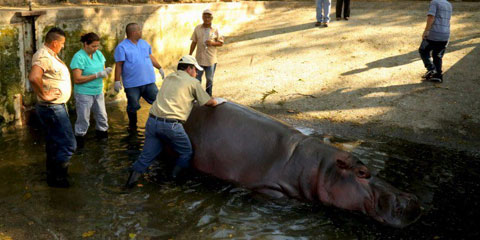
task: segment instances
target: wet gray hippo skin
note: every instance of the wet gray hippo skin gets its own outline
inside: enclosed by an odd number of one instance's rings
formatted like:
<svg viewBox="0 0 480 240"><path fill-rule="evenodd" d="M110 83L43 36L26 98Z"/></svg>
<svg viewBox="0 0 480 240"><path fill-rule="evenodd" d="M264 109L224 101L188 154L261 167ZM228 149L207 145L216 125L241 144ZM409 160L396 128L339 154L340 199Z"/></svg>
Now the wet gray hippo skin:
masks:
<svg viewBox="0 0 480 240"><path fill-rule="evenodd" d="M328 204L344 209L363 212L381 222L396 227L403 227L415 221L420 215L421 211L417 198L413 195L400 191L382 180L371 174L366 166L350 154L323 143L319 139L304 135L292 127L250 108L229 102L213 108L195 106L185 126L194 148L193 167L203 172L225 180L239 184L247 188L276 198L287 197Z"/></svg>

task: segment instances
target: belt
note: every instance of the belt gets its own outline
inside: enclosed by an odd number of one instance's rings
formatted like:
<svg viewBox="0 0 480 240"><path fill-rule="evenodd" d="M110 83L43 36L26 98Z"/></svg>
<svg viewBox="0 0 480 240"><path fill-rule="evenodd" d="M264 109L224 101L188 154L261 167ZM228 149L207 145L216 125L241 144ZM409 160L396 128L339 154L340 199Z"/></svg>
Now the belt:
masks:
<svg viewBox="0 0 480 240"><path fill-rule="evenodd" d="M158 117L152 114L149 114L149 117L159 121L167 122L172 123L179 123L184 124L185 122L186 121L176 119L172 119L166 118Z"/></svg>
<svg viewBox="0 0 480 240"><path fill-rule="evenodd" d="M47 107L55 106L59 105L63 105L66 103L51 103L41 102L37 102L37 105Z"/></svg>

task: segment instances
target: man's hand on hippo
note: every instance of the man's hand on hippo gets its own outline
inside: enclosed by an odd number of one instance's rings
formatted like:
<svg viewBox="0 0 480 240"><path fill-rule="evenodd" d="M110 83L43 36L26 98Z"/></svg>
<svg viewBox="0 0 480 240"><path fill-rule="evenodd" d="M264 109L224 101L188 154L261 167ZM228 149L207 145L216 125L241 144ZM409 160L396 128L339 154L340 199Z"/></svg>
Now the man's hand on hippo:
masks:
<svg viewBox="0 0 480 240"><path fill-rule="evenodd" d="M214 98L217 103L216 105L219 105L223 103L227 102L227 100L223 98L215 97L217 98Z"/></svg>

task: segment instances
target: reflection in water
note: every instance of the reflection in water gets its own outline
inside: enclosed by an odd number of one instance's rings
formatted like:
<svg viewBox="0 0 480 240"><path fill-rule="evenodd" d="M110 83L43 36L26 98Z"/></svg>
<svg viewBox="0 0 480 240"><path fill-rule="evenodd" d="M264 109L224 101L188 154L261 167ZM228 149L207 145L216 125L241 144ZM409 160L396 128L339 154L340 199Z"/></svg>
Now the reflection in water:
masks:
<svg viewBox="0 0 480 240"><path fill-rule="evenodd" d="M127 169L138 156L144 140L142 127L138 135L131 135L126 132L127 121L123 112L124 106L109 106L110 131L108 140L98 141L91 132L87 136L85 149L76 153L72 159L70 175L74 185L69 189L55 189L47 187L45 181L45 158L43 138L39 129L31 128L2 135L0 142L0 233L18 239L81 239L82 235L90 231L91 239L170 239L394 239L447 239L474 238L480 235L475 223L479 215L479 189L480 157L458 152L394 140L379 142L368 140L347 140L328 136L330 143L351 151L381 177L400 189L415 193L422 201L425 212L418 222L402 230L383 226L365 216L318 204L303 203L295 200L271 200L234 185L204 175L193 171L184 181L176 182L167 178L168 171L165 163L160 161L153 169L142 186L126 192L122 187L127 177ZM145 104L139 114L139 127L146 121L149 105ZM315 130L303 128L310 134L316 135Z"/></svg>

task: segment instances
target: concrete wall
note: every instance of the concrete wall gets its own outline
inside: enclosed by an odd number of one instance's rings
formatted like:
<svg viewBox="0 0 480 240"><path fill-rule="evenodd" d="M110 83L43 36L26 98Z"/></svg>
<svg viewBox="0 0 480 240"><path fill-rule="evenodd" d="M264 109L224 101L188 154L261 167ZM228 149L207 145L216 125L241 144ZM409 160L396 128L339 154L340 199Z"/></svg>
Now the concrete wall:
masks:
<svg viewBox="0 0 480 240"><path fill-rule="evenodd" d="M134 4L157 3L176 3L209 2L218 2L221 0L0 0L0 6L17 6L15 7L24 6L28 6L30 1L33 6L47 5L67 3L68 4L72 3L73 4ZM223 0L221 1L231 2L231 0Z"/></svg>
<svg viewBox="0 0 480 240"><path fill-rule="evenodd" d="M131 3L129 4L136 3L153 3L174 2L178 2L178 0L177 1L169 0L135 0L0 0L0 5L3 6L26 6L30 3L28 2L31 1L34 6L39 5L45 5L63 3L127 3Z"/></svg>
<svg viewBox="0 0 480 240"><path fill-rule="evenodd" d="M68 64L76 51L81 48L80 35L92 31L97 33L101 38L102 52L107 60L107 66L114 66L113 52L116 45L125 38L125 25L130 22L137 22L143 24L143 38L151 44L154 56L166 70L167 74L173 71L176 63L181 56L189 53L190 39L194 26L201 23L201 12L208 7L214 11L214 23L220 27L222 34L229 36L246 24L256 19L258 15L262 13L269 4L274 7L275 3L261 2L231 2L229 3L172 4L106 6L92 7L84 6L78 7L46 8L34 10L44 10L45 14L38 17L35 23L36 46L40 47L43 43L44 36L50 28L56 26L62 28L67 34L65 48L60 54L61 58ZM17 12L27 10L7 9L0 9L0 126L15 121L15 112L14 99L20 93L23 97L23 103L27 108L35 103L35 99L30 89L27 76L30 70L32 50L31 45L32 37L31 24L25 19L19 16ZM112 90L113 74L104 83L108 99L112 100L124 97L122 92L119 96ZM69 105L73 105L73 97Z"/></svg>

